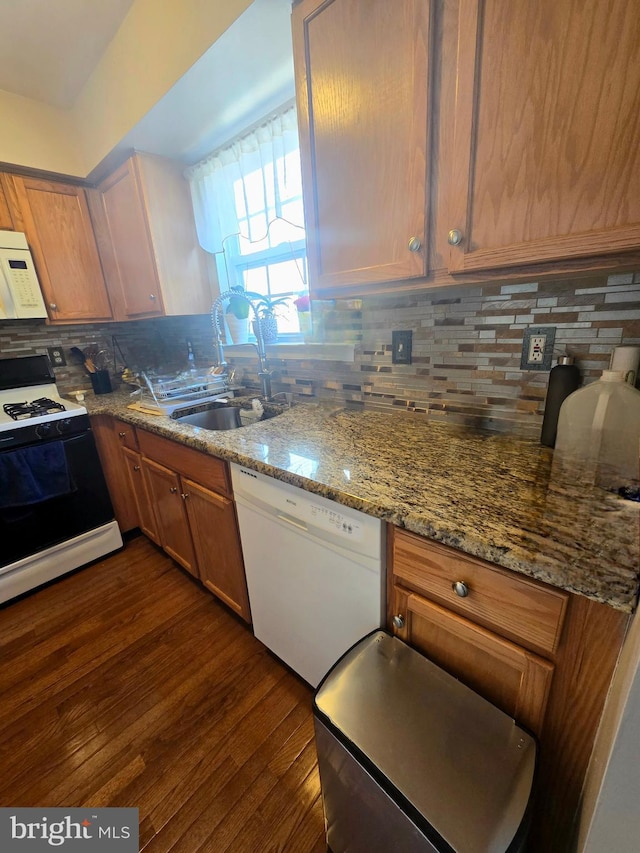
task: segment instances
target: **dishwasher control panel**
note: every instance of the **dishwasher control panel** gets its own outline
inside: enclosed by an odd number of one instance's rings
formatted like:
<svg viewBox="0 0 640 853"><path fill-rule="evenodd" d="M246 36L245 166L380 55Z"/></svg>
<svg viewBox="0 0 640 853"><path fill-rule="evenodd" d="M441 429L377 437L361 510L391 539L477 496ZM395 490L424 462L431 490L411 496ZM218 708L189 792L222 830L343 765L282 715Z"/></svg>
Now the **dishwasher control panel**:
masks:
<svg viewBox="0 0 640 853"><path fill-rule="evenodd" d="M363 536L362 525L354 518L339 511L315 504L316 503L309 503L309 522L315 527L349 539L355 542L361 541Z"/></svg>
<svg viewBox="0 0 640 853"><path fill-rule="evenodd" d="M278 522L298 529L365 557L380 560L384 549L383 540L383 523L380 519L311 492L245 467L232 463L230 467L234 496L237 504L246 501L261 512L270 515Z"/></svg>

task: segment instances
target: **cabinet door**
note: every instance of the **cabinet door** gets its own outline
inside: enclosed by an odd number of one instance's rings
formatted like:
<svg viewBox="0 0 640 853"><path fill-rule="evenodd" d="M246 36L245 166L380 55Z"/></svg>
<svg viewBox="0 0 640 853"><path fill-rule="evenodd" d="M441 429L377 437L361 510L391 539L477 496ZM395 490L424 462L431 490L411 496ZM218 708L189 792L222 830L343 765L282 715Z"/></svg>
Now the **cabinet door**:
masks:
<svg viewBox="0 0 640 853"><path fill-rule="evenodd" d="M531 650L547 656L555 654L560 641L568 597L567 593L472 557L454 549L402 530L394 529L392 534L393 550L393 577L396 584L418 593L488 629Z"/></svg>
<svg viewBox="0 0 640 853"><path fill-rule="evenodd" d="M554 668L551 663L473 623L417 595L397 587L394 591L394 613L403 616L404 626L394 631L397 635L423 653L431 660L456 677L538 735L541 730Z"/></svg>
<svg viewBox="0 0 640 853"><path fill-rule="evenodd" d="M126 447L122 447L121 451L130 489L136 504L138 520L138 525L143 533L159 545L161 544L152 500L147 487L147 482L143 475L141 457L139 453Z"/></svg>
<svg viewBox="0 0 640 853"><path fill-rule="evenodd" d="M138 446L137 431L134 426L130 425L119 419L114 419L113 426L120 446L128 448L131 450L139 450Z"/></svg>
<svg viewBox="0 0 640 853"><path fill-rule="evenodd" d="M107 233L101 244L107 279L119 315L123 318L145 317L162 315L164 310L144 205L134 159L129 159L99 186L102 204L101 222L97 222L97 227L106 229Z"/></svg>
<svg viewBox="0 0 640 853"><path fill-rule="evenodd" d="M427 106L430 53L430 3L425 0L390 3L386 0L304 0L293 8L292 17L304 199L311 290L317 295L340 294L349 286L385 282L422 276L426 273L426 214L429 126Z"/></svg>
<svg viewBox="0 0 640 853"><path fill-rule="evenodd" d="M84 189L76 185L16 176L11 178L28 242L33 254L44 298L50 316L53 321L75 322L112 319L112 314Z"/></svg>
<svg viewBox="0 0 640 853"><path fill-rule="evenodd" d="M175 472L143 456L142 463L148 491L153 501L158 525L158 534L161 546L168 554L194 576L198 578L198 573L180 478Z"/></svg>
<svg viewBox="0 0 640 853"><path fill-rule="evenodd" d="M250 612L244 567L234 506L232 501L205 488L190 480L183 478L183 485L186 496L186 503L201 580L207 587L245 620L250 623Z"/></svg>
<svg viewBox="0 0 640 853"><path fill-rule="evenodd" d="M112 417L105 415L91 415L91 425L117 522L121 531L126 532L139 526L138 513L134 495L131 489L115 427L116 420Z"/></svg>
<svg viewBox="0 0 640 853"><path fill-rule="evenodd" d="M640 2L636 0L565 0L559 3L554 0L460 0L451 211L447 229L457 229L462 241L450 248L449 272L464 272L583 257L615 254L640 247L640 68L636 55L640 37Z"/></svg>

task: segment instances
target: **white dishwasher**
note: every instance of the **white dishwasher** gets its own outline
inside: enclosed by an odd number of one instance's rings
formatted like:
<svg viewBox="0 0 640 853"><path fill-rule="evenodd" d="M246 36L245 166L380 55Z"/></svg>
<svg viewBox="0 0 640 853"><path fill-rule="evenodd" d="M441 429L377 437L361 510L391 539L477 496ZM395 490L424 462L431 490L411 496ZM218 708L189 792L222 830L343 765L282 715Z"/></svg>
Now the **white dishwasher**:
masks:
<svg viewBox="0 0 640 853"><path fill-rule="evenodd" d="M231 472L255 636L314 688L340 656L365 635L383 624L385 596L383 524L381 520L232 463Z"/></svg>

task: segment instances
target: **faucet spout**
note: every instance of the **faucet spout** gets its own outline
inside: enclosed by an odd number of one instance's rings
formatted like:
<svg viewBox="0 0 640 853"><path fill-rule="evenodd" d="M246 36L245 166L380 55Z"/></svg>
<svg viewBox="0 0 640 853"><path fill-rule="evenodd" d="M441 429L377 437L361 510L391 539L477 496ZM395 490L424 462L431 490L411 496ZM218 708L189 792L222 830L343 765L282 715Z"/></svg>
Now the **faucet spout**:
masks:
<svg viewBox="0 0 640 853"><path fill-rule="evenodd" d="M271 399L272 395L271 382L271 371L263 370L258 373L258 375L260 382L262 395L267 401Z"/></svg>
<svg viewBox="0 0 640 853"><path fill-rule="evenodd" d="M262 394L267 400L271 398L271 373L267 367L266 349L258 312L252 299L241 291L225 291L216 298L211 307L211 316L213 332L213 341L217 365L226 368L226 363L224 359L224 350L222 341L223 329L223 315L222 308L224 303L232 297L235 299L239 298L247 302L252 310L255 321L254 328L256 336L256 344L251 343L256 349L258 361L258 376L260 381Z"/></svg>

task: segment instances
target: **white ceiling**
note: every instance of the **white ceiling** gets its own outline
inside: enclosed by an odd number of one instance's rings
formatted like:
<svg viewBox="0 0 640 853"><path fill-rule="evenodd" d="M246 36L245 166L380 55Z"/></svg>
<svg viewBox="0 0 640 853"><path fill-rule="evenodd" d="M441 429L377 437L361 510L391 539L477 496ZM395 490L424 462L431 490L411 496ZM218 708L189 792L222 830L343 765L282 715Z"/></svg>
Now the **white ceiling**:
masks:
<svg viewBox="0 0 640 853"><path fill-rule="evenodd" d="M134 0L0 0L0 30L2 41L0 52L0 89L63 108L71 106L126 16Z"/></svg>
<svg viewBox="0 0 640 853"><path fill-rule="evenodd" d="M132 148L162 155L190 164L196 162L294 96L294 83L290 20L291 0L255 0L250 6L116 147L115 152ZM3 38L0 53L0 88L59 107L71 106L131 7L133 0L0 0L0 32Z"/></svg>
<svg viewBox="0 0 640 853"><path fill-rule="evenodd" d="M193 164L293 97L295 93L291 29L291 0L255 0L246 10L121 142L119 149L133 148Z"/></svg>

